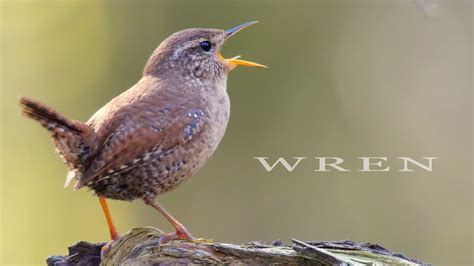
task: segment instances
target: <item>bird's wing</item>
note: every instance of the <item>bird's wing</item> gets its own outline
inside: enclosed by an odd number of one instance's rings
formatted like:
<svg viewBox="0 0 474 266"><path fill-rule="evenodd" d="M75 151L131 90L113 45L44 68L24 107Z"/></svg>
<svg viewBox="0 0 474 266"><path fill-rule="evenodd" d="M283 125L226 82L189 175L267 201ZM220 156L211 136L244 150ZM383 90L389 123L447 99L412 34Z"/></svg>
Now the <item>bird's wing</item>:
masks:
<svg viewBox="0 0 474 266"><path fill-rule="evenodd" d="M147 112L142 112L139 116L123 120L107 138L101 146L98 153L94 158L89 167L78 179L75 188L78 189L86 185L91 182L96 178L103 178L105 176L127 171L141 164L155 160L190 140L203 129L202 117L204 114L202 110L198 109L191 109L189 110L179 109L168 110L160 116L153 114L147 115Z"/></svg>

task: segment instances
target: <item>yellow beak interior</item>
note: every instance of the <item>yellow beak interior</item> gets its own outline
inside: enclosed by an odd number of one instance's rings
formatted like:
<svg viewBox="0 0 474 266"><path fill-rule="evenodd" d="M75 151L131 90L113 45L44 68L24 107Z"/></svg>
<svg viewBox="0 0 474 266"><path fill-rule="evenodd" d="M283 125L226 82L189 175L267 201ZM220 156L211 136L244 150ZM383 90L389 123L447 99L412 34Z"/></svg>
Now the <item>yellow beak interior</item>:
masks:
<svg viewBox="0 0 474 266"><path fill-rule="evenodd" d="M228 65L232 69L239 65L242 66L255 67L264 68L268 68L267 66L253 62L245 60L240 59L240 55L229 59L224 59L220 53L218 53L218 55L223 62ZM256 23L257 23L257 21L253 21L251 22L245 23L225 31L225 40L226 40L238 32L247 27Z"/></svg>

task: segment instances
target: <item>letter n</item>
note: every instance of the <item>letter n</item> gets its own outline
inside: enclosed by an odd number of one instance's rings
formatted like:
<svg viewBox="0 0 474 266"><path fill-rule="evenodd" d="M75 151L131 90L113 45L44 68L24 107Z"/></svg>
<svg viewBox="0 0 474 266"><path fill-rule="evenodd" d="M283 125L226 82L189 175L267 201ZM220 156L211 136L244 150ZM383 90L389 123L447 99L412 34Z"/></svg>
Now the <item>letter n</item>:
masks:
<svg viewBox="0 0 474 266"><path fill-rule="evenodd" d="M409 157L397 157L402 160L403 160L404 164L404 168L398 171L405 172L411 172L415 171L407 167L409 162L412 164L424 169L429 172L432 172L433 164L433 160L438 158L436 157L422 157L423 159L427 159L429 164L425 165Z"/></svg>

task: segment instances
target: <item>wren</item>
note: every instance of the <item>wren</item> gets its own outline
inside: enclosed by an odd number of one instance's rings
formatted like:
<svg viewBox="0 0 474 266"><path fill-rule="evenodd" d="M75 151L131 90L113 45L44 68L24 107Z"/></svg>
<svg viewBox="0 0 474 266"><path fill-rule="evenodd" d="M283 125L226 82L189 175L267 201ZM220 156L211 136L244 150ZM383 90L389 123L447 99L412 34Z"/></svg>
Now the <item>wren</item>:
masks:
<svg viewBox="0 0 474 266"><path fill-rule="evenodd" d="M266 66L239 59L239 57L224 59L219 52L225 41L239 31L255 23L254 21L226 30L194 28L176 32L163 41L153 53L146 64L142 78L132 87L113 99L100 109L85 123L68 119L53 109L35 100L24 97L20 99L23 114L38 122L50 132L57 152L69 168L65 186L76 179L75 189L86 187L91 188L99 198L108 223L112 241L119 238L109 213L105 198L125 200L143 199L145 203L157 209L175 228L177 232L161 236L160 243L173 239L193 240L192 234L155 201L158 195L174 189L195 174L206 162L216 149L223 136L229 119L230 105L226 87L228 73L238 65L258 67Z"/></svg>

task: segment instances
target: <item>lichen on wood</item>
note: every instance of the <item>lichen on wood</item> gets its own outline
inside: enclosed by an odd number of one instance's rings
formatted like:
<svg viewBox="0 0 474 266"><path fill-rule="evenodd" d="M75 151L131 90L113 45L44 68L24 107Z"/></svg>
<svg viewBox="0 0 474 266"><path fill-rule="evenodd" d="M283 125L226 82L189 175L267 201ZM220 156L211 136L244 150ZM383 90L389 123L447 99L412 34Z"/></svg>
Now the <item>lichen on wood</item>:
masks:
<svg viewBox="0 0 474 266"><path fill-rule="evenodd" d="M105 243L92 244L85 242L80 242L70 247L68 256L52 256L47 259L48 265L60 266L75 265L135 265L218 264L247 264L258 265L262 264L305 265L425 265L420 262L390 251L376 244L358 244L352 241L327 241L323 242L292 240L292 246L285 245L279 240L271 242L256 241L241 245L222 243L215 243L203 240L193 241L171 241L158 247L157 241L164 232L152 227L140 227L132 229L121 237L112 247L108 253L101 259L100 250Z"/></svg>

